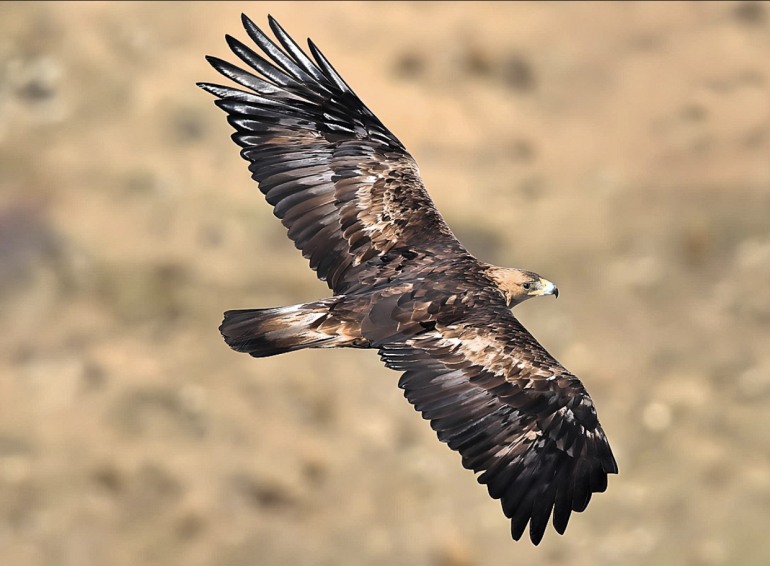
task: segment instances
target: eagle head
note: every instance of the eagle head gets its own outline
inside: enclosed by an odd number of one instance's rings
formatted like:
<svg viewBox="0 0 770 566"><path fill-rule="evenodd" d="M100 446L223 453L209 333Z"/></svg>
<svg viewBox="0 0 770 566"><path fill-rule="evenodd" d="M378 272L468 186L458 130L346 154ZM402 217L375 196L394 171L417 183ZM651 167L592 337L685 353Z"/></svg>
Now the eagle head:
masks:
<svg viewBox="0 0 770 566"><path fill-rule="evenodd" d="M542 277L536 273L515 268L506 268L494 266L489 266L488 273L495 282L505 297L508 307L511 308L532 297L551 295L558 297L559 291L554 283Z"/></svg>

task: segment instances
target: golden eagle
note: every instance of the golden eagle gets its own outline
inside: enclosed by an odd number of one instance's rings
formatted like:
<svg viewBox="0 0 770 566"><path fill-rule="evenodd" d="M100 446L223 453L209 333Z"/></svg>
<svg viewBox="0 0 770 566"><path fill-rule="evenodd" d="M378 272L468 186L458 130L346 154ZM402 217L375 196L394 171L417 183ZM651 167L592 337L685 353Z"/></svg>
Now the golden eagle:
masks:
<svg viewBox="0 0 770 566"><path fill-rule="evenodd" d="M617 473L617 465L590 398L579 379L558 363L513 316L510 308L532 296L557 295L556 285L531 272L489 265L472 256L453 235L424 188L415 162L401 143L361 101L310 39L310 58L271 16L268 22L282 49L244 15L244 29L262 53L227 35L228 46L252 71L247 71L216 57L206 57L216 70L243 88L199 82L200 87L218 97L215 104L224 110L254 180L297 247L334 294L331 298L297 306L226 311L220 330L230 348L259 358L304 348L354 347L376 349L387 367L403 372L399 385L408 401L428 420L442 442L461 454L463 467L473 470L511 521L511 535L518 541L529 523L530 539L538 545L552 514L554 529L563 534L572 511L584 511L593 493L606 490L608 473Z"/></svg>

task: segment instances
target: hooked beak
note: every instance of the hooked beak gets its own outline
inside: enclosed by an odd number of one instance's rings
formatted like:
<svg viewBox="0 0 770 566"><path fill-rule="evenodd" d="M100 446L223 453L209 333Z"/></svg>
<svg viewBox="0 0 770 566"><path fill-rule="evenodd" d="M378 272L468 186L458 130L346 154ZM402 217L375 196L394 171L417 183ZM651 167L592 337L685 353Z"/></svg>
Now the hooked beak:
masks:
<svg viewBox="0 0 770 566"><path fill-rule="evenodd" d="M552 295L558 299L559 291L555 284L552 282L541 277L538 284L537 289L536 289L529 293L531 296L535 296Z"/></svg>

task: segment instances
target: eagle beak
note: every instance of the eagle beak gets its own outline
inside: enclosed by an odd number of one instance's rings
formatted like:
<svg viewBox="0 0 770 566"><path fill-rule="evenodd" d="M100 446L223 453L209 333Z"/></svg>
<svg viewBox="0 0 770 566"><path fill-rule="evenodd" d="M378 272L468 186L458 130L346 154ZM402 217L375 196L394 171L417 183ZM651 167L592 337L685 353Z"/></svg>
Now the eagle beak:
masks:
<svg viewBox="0 0 770 566"><path fill-rule="evenodd" d="M558 299L559 291L556 285L552 282L543 278L540 278L537 289L531 292L530 295L537 296L552 295Z"/></svg>

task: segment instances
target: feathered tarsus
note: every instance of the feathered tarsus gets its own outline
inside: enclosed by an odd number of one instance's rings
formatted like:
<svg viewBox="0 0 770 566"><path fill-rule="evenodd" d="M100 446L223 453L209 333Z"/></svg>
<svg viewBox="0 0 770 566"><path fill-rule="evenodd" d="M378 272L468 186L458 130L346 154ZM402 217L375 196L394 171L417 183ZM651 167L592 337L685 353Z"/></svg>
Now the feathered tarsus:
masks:
<svg viewBox="0 0 770 566"><path fill-rule="evenodd" d="M453 235L425 190L415 162L400 142L360 100L310 40L310 58L270 16L268 21L280 47L243 15L244 29L262 54L227 35L227 43L250 71L214 57L207 57L214 68L242 88L199 82L200 86L217 97L216 104L225 111L252 176L292 240L334 295L326 300L289 307L228 311L220 329L229 346L258 357L309 347L351 347L376 349L387 367L403 372L399 384L409 402L429 421L441 441L461 454L463 465L477 473L493 498L500 499L514 538L519 540L528 524L531 541L539 543L551 516L556 530L563 534L572 511L584 511L593 493L606 490L607 475L618 470L592 402L579 380L550 356L513 315L509 308L531 297L558 293L554 284L531 272L488 265L473 257Z"/></svg>

